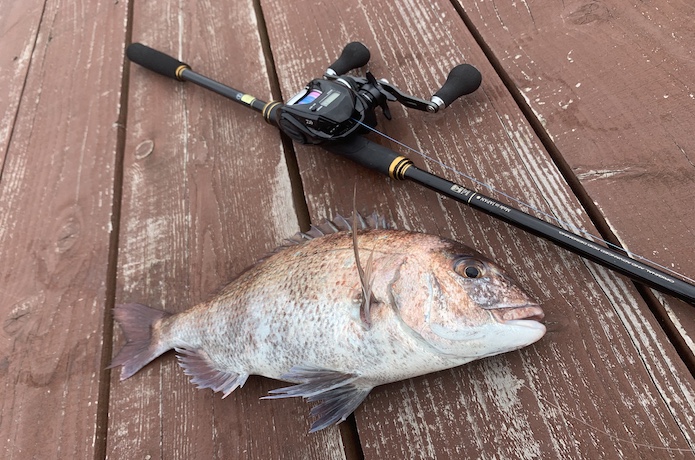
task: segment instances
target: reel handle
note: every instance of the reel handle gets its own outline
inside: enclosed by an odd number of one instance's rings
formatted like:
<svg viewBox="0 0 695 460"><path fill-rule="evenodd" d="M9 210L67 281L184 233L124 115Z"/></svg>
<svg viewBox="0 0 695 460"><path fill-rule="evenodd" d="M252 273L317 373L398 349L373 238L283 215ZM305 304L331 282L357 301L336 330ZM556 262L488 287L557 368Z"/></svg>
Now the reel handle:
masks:
<svg viewBox="0 0 695 460"><path fill-rule="evenodd" d="M462 96L473 92L478 89L482 81L482 75L475 67L469 64L460 64L451 70L443 86L434 94L432 99L434 103L441 107L449 106L453 101Z"/></svg>
<svg viewBox="0 0 695 460"><path fill-rule="evenodd" d="M149 47L140 43L133 43L127 47L126 54L129 60L161 75L184 82L184 80L181 75L182 70L190 70L190 66L164 53Z"/></svg>
<svg viewBox="0 0 695 460"><path fill-rule="evenodd" d="M345 46L339 58L327 69L326 74L332 76L342 75L353 69L361 67L367 64L370 58L370 53L367 47L363 44L359 42L351 42Z"/></svg>

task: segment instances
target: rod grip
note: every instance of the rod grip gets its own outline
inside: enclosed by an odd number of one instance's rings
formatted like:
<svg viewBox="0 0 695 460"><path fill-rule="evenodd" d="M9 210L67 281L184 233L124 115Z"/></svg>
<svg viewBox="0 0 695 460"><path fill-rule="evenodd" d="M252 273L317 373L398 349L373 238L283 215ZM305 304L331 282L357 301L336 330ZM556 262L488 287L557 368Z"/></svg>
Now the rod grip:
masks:
<svg viewBox="0 0 695 460"><path fill-rule="evenodd" d="M129 60L141 66L164 76L182 81L181 72L185 69L191 69L188 65L164 53L149 47L140 43L133 43L127 47L126 54Z"/></svg>
<svg viewBox="0 0 695 460"><path fill-rule="evenodd" d="M347 158L361 165L379 172L395 179L403 179L403 170L413 163L406 158L400 156L393 150L371 141L365 137L361 136L356 136L347 140L338 142L328 142L320 145L323 149Z"/></svg>
<svg viewBox="0 0 695 460"><path fill-rule="evenodd" d="M392 162L398 155L393 151L374 142L362 136L357 136L340 142L330 142L320 145L324 149L347 158L361 165L380 172L387 175L389 174L389 167Z"/></svg>
<svg viewBox="0 0 695 460"><path fill-rule="evenodd" d="M478 89L482 81L482 75L475 67L469 64L460 64L451 70L444 85L433 95L440 98L444 102L445 106L449 106L453 101L462 96L473 92Z"/></svg>
<svg viewBox="0 0 695 460"><path fill-rule="evenodd" d="M345 46L339 58L328 68L329 72L332 71L337 75L342 75L353 69L361 67L367 64L370 58L370 53L367 47L363 44L359 42L351 42Z"/></svg>

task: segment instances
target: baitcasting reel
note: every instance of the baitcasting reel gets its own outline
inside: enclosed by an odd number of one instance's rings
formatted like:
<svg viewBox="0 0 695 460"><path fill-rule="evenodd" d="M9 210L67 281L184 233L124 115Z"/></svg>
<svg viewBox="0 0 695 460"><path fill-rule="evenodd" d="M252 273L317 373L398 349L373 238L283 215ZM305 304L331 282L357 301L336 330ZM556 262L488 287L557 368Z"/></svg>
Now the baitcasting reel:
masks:
<svg viewBox="0 0 695 460"><path fill-rule="evenodd" d="M337 61L328 68L323 78L315 79L286 103L269 106L263 113L267 121L277 126L292 139L302 144L317 144L329 141L337 141L366 132L365 125L372 128L376 125L375 108L380 107L385 117L390 120L391 116L387 103L396 101L409 108L435 113L442 108L447 106L459 97L475 91L480 85L482 78L480 72L470 64L462 64L457 66L450 72L444 85L427 101L404 93L384 79L378 80L368 71L365 78L345 75L348 71L366 65L370 57L370 52L362 43L352 42L346 46Z"/></svg>

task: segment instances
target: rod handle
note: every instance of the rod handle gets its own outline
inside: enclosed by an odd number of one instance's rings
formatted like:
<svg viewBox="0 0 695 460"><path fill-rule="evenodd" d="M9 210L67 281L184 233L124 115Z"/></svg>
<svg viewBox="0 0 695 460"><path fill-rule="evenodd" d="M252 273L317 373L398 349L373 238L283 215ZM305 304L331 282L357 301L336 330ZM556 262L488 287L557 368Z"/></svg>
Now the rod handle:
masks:
<svg viewBox="0 0 695 460"><path fill-rule="evenodd" d="M469 64L460 64L451 70L443 86L434 94L433 98L437 97L442 101L445 107L450 105L453 101L462 96L474 92L480 86L482 79L481 73L473 66Z"/></svg>
<svg viewBox="0 0 695 460"><path fill-rule="evenodd" d="M413 164L410 160L400 155L388 148L371 141L365 137L361 136L356 136L340 142L328 142L320 145L322 148L330 152L347 158L363 166L377 171L394 179L399 180L405 179L404 172Z"/></svg>
<svg viewBox="0 0 695 460"><path fill-rule="evenodd" d="M181 72L186 69L190 69L190 66L164 53L149 47L140 43L133 43L126 49L126 54L129 60L142 66L163 76L182 81Z"/></svg>
<svg viewBox="0 0 695 460"><path fill-rule="evenodd" d="M367 64L370 58L370 53L367 47L363 44L359 42L351 42L345 46L339 58L334 63L330 65L326 73L332 75L342 75L353 69L361 67Z"/></svg>

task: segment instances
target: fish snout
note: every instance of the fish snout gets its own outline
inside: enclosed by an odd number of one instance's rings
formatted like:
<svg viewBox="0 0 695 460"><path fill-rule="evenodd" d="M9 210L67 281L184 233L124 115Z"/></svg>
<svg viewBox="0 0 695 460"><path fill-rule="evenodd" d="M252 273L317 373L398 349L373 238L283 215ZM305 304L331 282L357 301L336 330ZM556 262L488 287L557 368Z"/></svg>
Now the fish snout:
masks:
<svg viewBox="0 0 695 460"><path fill-rule="evenodd" d="M541 307L537 304L525 304L516 306L500 307L490 310L495 320L501 323L505 323L511 321L526 320L539 322L545 317L544 313Z"/></svg>

